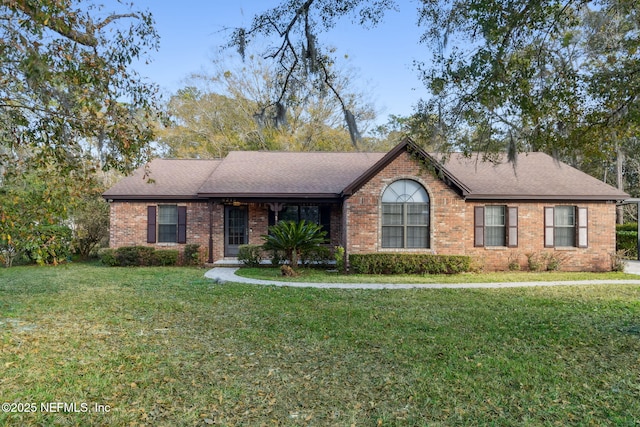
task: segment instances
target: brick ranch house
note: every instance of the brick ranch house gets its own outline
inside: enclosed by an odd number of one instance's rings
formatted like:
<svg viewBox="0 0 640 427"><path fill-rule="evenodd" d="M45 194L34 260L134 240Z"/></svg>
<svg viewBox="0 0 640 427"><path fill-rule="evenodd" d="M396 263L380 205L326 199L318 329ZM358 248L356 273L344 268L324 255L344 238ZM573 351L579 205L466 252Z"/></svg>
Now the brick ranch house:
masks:
<svg viewBox="0 0 640 427"><path fill-rule="evenodd" d="M223 160L154 160L102 194L110 204L110 244L113 248L136 245L181 249L186 244L200 244L204 261L211 263L236 256L241 244L261 244L268 227L278 221L307 219L323 225L332 246L343 245L347 254L389 252L469 255L488 270L504 270L514 261L527 268L527 254L552 255L561 261L560 269L567 270L602 271L611 269L611 256L615 251L615 205L628 195L543 153L522 153L516 163L484 161L481 156L466 157L454 153L443 160L422 150L408 139L386 153L266 152L231 152Z"/></svg>

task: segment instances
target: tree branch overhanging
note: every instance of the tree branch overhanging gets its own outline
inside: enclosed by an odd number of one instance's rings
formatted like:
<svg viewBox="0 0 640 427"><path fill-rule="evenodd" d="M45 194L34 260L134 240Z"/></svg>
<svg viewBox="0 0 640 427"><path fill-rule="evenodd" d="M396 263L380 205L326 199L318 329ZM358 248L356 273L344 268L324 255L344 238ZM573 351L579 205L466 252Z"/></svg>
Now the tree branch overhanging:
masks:
<svg viewBox="0 0 640 427"><path fill-rule="evenodd" d="M9 7L10 9L22 12L35 22L52 30L66 38L82 45L95 48L98 44L98 40L94 32L96 30L100 30L114 21L126 18L140 18L136 13L119 14L113 14L108 16L100 22L86 26L86 32L79 31L71 26L73 25L62 17L56 16L43 12L40 7L30 0L2 0L2 5Z"/></svg>

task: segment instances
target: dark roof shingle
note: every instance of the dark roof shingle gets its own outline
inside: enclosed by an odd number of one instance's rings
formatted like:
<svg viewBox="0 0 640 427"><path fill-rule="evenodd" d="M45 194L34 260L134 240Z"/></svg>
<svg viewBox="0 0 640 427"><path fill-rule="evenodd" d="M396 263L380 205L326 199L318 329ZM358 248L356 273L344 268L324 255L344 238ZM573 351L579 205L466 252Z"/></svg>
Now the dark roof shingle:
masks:
<svg viewBox="0 0 640 427"><path fill-rule="evenodd" d="M243 152L231 152L209 178L200 188L199 193L203 196L227 197L232 196L268 196L285 195L296 196L310 195L335 197L340 195L344 188L352 182L378 160L383 157L385 153L369 153L303 152L282 152L247 151Z"/></svg>
<svg viewBox="0 0 640 427"><path fill-rule="evenodd" d="M444 165L445 170L466 186L463 195L470 199L494 199L601 200L621 200L627 198L627 194L544 153L535 152L518 154L515 165L507 161L506 156L501 156L497 162L483 161L480 155L466 157L459 153L451 154Z"/></svg>
<svg viewBox="0 0 640 427"><path fill-rule="evenodd" d="M442 165L439 161L443 156L427 154L407 140L388 153L278 152L251 151L232 152L222 160L154 160L148 165L149 179L145 179L145 168L138 169L133 175L123 179L103 194L106 199L191 199L199 197L259 199L334 198L349 194L374 176L400 153L409 148L433 162L450 184L458 189L461 195L467 199L506 200L623 200L629 195L543 153L519 153L515 167L503 157L496 162L488 162L477 156L466 157L458 153L451 154Z"/></svg>
<svg viewBox="0 0 640 427"><path fill-rule="evenodd" d="M154 159L145 167L138 168L132 175L121 180L103 194L103 197L113 199L136 198L156 199L161 198L168 199L195 198L199 188L202 184L220 164L222 160L205 160L185 159L181 160L171 159ZM148 172L148 176L144 175Z"/></svg>

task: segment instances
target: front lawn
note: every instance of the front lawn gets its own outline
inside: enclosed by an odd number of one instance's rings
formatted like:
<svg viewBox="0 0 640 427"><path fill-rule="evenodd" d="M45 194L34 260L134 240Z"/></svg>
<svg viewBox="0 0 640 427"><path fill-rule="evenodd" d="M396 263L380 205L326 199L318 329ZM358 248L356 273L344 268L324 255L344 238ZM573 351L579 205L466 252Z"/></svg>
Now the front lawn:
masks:
<svg viewBox="0 0 640 427"><path fill-rule="evenodd" d="M454 425L589 425L636 426L640 421L640 286L628 285L501 289L391 290L341 290L285 288L231 284L217 285L203 278L204 270L181 268L111 268L83 265L53 267L21 267L0 270L0 403L5 402L0 417L1 425L157 425L166 426L223 425L449 426Z"/></svg>
<svg viewBox="0 0 640 427"><path fill-rule="evenodd" d="M283 277L279 268L250 268L242 267L235 273L240 276L257 279L295 282L338 283L359 283L410 284L433 284L440 283L444 284L467 283L516 282L545 281L609 280L620 280L624 279L639 280L640 276L619 272L592 273L588 272L561 272L557 271L543 272L504 272L482 273L465 273L448 275L444 274L434 275L427 274L423 275L378 275L356 274L339 274L335 271L312 268L302 268L297 270L299 277Z"/></svg>

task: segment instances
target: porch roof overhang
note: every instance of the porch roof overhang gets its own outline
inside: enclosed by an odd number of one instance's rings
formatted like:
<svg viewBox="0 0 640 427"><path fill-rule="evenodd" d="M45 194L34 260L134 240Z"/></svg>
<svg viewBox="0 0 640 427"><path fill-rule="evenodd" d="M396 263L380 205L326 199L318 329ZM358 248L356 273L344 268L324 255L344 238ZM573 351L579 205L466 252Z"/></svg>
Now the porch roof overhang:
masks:
<svg viewBox="0 0 640 427"><path fill-rule="evenodd" d="M286 203L306 203L310 202L327 203L335 203L341 200L340 194L330 193L272 193L268 194L262 193L199 193L199 198L204 198L220 202L233 201L244 202L267 203L281 202Z"/></svg>
<svg viewBox="0 0 640 427"><path fill-rule="evenodd" d="M144 195L145 194L137 195L129 195L107 194L103 194L102 197L108 202L119 201L117 202L138 201L145 201L149 200L156 201L180 202L197 201L203 201L196 195L165 195L159 196L154 194Z"/></svg>

